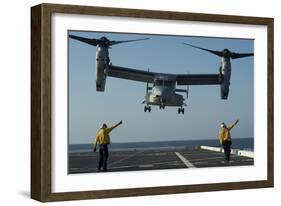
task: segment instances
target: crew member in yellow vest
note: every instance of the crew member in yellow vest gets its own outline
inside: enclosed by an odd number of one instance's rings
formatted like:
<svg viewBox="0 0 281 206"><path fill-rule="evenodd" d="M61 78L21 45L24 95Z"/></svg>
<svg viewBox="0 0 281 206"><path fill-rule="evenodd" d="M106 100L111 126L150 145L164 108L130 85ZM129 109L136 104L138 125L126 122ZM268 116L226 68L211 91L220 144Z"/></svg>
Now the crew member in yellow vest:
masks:
<svg viewBox="0 0 281 206"><path fill-rule="evenodd" d="M235 123L229 126L228 126L224 123L221 124L219 133L220 143L223 147L224 149L225 159L228 163L230 161L230 157L232 141L231 136L230 130L234 128L239 121L238 119Z"/></svg>
<svg viewBox="0 0 281 206"><path fill-rule="evenodd" d="M108 144L110 144L110 138L109 134L113 129L122 124L122 122L121 120L118 124L114 125L111 127L107 127L107 125L105 123L101 126L96 135L96 137L93 143L94 147L93 151L96 152L97 148L98 145L99 149L99 158L98 167L98 171L102 171L100 170L103 169L103 171L107 171L107 162L109 154L108 151Z"/></svg>

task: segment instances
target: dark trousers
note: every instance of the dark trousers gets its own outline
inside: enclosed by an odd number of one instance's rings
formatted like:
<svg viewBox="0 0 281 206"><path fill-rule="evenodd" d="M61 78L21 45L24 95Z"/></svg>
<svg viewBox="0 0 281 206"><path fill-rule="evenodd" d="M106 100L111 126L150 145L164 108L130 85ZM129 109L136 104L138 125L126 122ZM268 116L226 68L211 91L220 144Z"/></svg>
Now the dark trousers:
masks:
<svg viewBox="0 0 281 206"><path fill-rule="evenodd" d="M231 149L232 142L228 140L227 140L223 142L223 146L224 150L225 158L226 161L230 161L230 157Z"/></svg>
<svg viewBox="0 0 281 206"><path fill-rule="evenodd" d="M103 171L106 171L107 169L107 162L109 154L108 153L108 145L106 144L103 144L99 145L99 159L98 170L101 170L102 167Z"/></svg>

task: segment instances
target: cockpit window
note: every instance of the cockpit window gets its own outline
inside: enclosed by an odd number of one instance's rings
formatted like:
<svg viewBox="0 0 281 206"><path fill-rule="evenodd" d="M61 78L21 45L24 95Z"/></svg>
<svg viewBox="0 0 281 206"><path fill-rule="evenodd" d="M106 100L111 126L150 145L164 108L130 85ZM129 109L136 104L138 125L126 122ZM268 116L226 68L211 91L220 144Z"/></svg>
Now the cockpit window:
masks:
<svg viewBox="0 0 281 206"><path fill-rule="evenodd" d="M156 82L154 83L156 87L157 86L163 86L163 80L158 80L160 79L154 81Z"/></svg>

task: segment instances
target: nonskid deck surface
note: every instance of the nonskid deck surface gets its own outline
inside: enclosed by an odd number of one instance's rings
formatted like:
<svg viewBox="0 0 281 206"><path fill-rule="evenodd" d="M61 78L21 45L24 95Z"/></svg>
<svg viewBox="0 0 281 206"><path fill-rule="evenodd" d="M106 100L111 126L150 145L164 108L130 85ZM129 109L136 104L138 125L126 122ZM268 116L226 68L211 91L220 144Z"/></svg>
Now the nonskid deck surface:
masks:
<svg viewBox="0 0 281 206"><path fill-rule="evenodd" d="M115 151L109 151L108 168L108 172L130 171L149 170L169 169L188 168L218 167L229 166L243 166L254 165L254 159L249 157L238 156L233 154L231 156L231 162L224 162L224 154L222 153L204 150L184 150L170 149L168 150L149 150ZM88 153L75 153L69 154L69 160L68 164L69 168L69 174L98 172L97 168L98 160L98 152L95 153L92 152Z"/></svg>

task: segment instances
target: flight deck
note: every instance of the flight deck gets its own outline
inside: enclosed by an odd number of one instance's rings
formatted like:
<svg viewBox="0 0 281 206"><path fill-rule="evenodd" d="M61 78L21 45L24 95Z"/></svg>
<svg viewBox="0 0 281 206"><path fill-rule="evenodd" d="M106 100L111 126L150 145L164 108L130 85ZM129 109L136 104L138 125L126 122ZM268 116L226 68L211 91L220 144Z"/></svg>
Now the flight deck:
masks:
<svg viewBox="0 0 281 206"><path fill-rule="evenodd" d="M238 154L232 154L230 162L224 162L224 154L221 152L197 148L189 150L181 149L175 149L143 150L119 151L109 151L108 168L108 172L132 171L147 170L172 169L187 168L219 167L240 166L247 166L254 165L254 158L250 156L242 156ZM86 153L75 153L69 154L69 159L68 163L69 169L69 174L86 173L98 172L97 168L99 152L88 152Z"/></svg>

